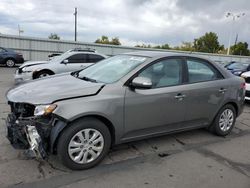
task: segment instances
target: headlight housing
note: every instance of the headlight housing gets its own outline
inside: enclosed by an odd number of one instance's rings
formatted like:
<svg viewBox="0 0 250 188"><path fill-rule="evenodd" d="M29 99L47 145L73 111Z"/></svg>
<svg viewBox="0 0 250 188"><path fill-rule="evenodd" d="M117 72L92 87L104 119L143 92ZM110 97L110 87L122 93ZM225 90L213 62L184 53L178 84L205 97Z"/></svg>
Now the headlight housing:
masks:
<svg viewBox="0 0 250 188"><path fill-rule="evenodd" d="M47 115L51 114L57 107L57 105L55 104L52 104L48 105L40 105L36 106L35 110L34 111L34 116L38 116Z"/></svg>
<svg viewBox="0 0 250 188"><path fill-rule="evenodd" d="M239 76L241 73L242 75L242 71L237 71L232 74Z"/></svg>
<svg viewBox="0 0 250 188"><path fill-rule="evenodd" d="M31 70L27 70L27 66L26 66L22 68L21 69L22 74L23 73L27 73L32 72Z"/></svg>
<svg viewBox="0 0 250 188"><path fill-rule="evenodd" d="M240 76L244 79L249 78L247 76L243 75Z"/></svg>

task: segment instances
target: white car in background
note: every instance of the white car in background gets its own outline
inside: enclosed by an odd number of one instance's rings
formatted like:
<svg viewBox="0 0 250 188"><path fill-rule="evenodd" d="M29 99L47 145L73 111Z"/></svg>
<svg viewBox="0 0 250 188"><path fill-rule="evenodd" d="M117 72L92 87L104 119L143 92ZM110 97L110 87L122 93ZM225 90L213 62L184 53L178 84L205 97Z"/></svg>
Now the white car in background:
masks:
<svg viewBox="0 0 250 188"><path fill-rule="evenodd" d="M250 101L250 71L246 72L245 71L242 75L241 73L241 78L242 76L245 80L246 84L246 89L245 100L246 100Z"/></svg>
<svg viewBox="0 0 250 188"><path fill-rule="evenodd" d="M107 58L107 56L102 54L97 53L95 50L91 49L83 49L78 48L67 51L61 55L57 56L52 59L48 61L32 61L26 62L19 67L16 71L15 76L15 84L20 83L26 81L44 77L56 74L62 73L71 72L83 69L103 59Z"/></svg>

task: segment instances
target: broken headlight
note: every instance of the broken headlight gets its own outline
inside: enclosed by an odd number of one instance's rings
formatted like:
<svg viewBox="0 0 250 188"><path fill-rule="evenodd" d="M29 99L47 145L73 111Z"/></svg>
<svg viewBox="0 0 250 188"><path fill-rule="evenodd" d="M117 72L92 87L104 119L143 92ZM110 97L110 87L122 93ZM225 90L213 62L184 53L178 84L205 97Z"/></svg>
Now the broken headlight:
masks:
<svg viewBox="0 0 250 188"><path fill-rule="evenodd" d="M36 106L35 110L34 111L34 116L39 116L52 114L51 113L56 109L57 105L55 104L52 104L48 105L40 105Z"/></svg>

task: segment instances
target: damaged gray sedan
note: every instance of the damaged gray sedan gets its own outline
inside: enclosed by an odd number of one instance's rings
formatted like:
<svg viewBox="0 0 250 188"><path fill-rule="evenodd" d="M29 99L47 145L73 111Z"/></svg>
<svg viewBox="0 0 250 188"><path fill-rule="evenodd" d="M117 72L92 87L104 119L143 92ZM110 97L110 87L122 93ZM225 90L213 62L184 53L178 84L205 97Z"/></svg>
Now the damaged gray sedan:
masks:
<svg viewBox="0 0 250 188"><path fill-rule="evenodd" d="M80 71L65 75L58 75L29 82L11 89L7 94L8 102L11 108L11 112L7 117L8 138L14 147L28 150L30 154L40 158L47 158L49 154L57 154L62 163L70 169L86 169L97 165L105 156L113 145L156 136L199 128L207 128L218 135L224 136L230 133L237 117L241 114L243 108L245 91L245 83L243 79L234 76L219 66L205 59L197 57L171 53L155 52L134 52L109 58Z"/></svg>

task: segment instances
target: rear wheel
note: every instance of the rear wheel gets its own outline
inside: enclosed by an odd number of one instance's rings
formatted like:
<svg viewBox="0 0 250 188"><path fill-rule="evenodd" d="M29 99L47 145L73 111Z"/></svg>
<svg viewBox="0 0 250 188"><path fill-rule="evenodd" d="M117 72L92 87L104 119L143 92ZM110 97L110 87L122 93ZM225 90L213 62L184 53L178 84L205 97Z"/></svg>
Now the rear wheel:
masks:
<svg viewBox="0 0 250 188"><path fill-rule="evenodd" d="M229 134L233 128L235 123L236 117L236 111L233 105L228 104L223 107L222 108L218 113L210 129L216 134L220 136L225 136Z"/></svg>
<svg viewBox="0 0 250 188"><path fill-rule="evenodd" d="M5 63L7 67L14 67L15 65L15 60L13 59L7 59Z"/></svg>
<svg viewBox="0 0 250 188"><path fill-rule="evenodd" d="M111 143L111 136L109 130L104 123L98 120L91 118L86 118L73 123L62 133L59 139L58 144L57 150L58 156L62 163L67 167L74 170L78 170L87 169L93 167L99 163L105 157L109 150Z"/></svg>

